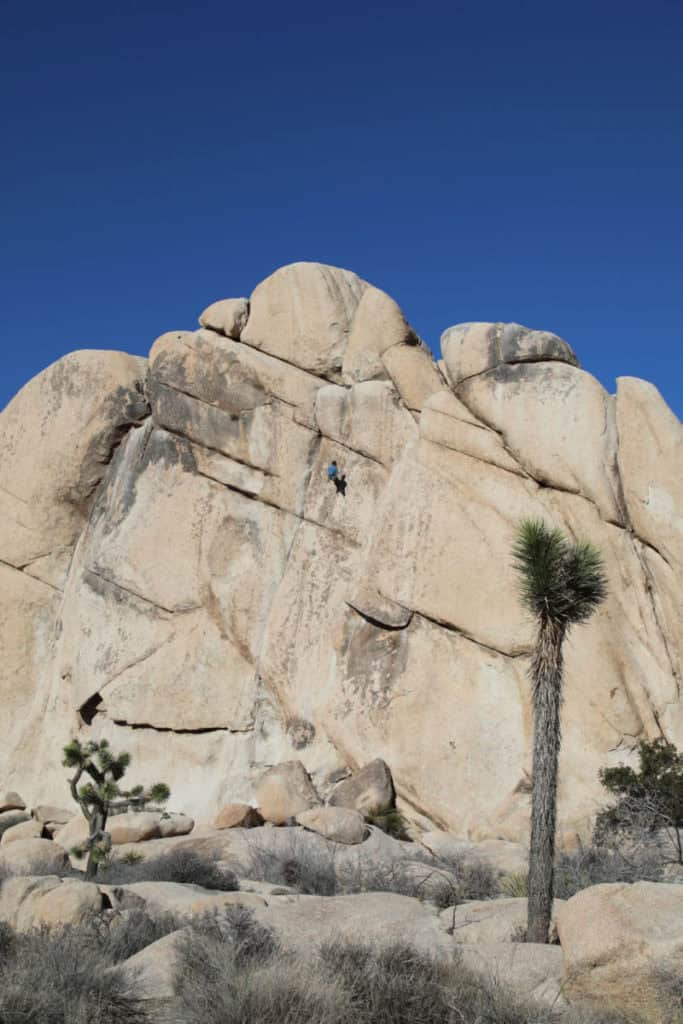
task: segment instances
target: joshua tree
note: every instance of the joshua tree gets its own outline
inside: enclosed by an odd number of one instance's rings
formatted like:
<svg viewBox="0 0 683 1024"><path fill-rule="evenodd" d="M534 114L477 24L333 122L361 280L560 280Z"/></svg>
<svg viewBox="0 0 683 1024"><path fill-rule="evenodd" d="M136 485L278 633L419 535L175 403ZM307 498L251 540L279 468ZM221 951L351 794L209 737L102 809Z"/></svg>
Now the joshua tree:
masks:
<svg viewBox="0 0 683 1024"><path fill-rule="evenodd" d="M115 756L110 749L107 740L102 740L98 743L91 741L83 746L78 739L73 739L64 749L63 766L77 769L69 782L72 797L79 805L89 825L89 835L85 843L71 851L79 858L88 852L86 878L93 878L96 874L98 865L111 849L111 837L105 829L109 814L129 808L142 809L150 803L161 804L168 800L170 793L168 786L159 782L146 791L140 784L129 790L122 790L118 785L130 763L130 754L124 753ZM89 781L79 787L79 782L84 774L90 777Z"/></svg>
<svg viewBox="0 0 683 1024"><path fill-rule="evenodd" d="M558 766L561 737L560 715L562 700L563 668L562 646L571 625L586 622L606 596L607 586L600 552L588 542L571 543L558 529L549 528L542 520L525 520L519 526L513 551L514 563L521 580L520 592L522 601L536 619L537 635L530 668L534 717L528 910L527 942L547 942L552 909Z"/></svg>

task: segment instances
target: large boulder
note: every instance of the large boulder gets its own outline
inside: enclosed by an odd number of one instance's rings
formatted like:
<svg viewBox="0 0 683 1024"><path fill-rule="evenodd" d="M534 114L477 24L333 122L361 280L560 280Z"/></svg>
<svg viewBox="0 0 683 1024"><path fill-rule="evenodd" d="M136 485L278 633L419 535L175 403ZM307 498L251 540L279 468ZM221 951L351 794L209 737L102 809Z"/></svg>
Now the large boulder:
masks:
<svg viewBox="0 0 683 1024"><path fill-rule="evenodd" d="M213 822L213 827L218 830L230 828L249 828L263 825L263 818L256 808L244 803L227 803L219 811Z"/></svg>
<svg viewBox="0 0 683 1024"><path fill-rule="evenodd" d="M280 764L269 770L262 776L256 788L256 798L259 812L265 821L281 826L288 820L311 808L318 806L321 802L313 784L301 761L294 760Z"/></svg>
<svg viewBox="0 0 683 1024"><path fill-rule="evenodd" d="M25 803L19 794L13 791L9 791L4 793L0 794L0 814L5 812L18 810L22 811L26 809L26 805Z"/></svg>
<svg viewBox="0 0 683 1024"><path fill-rule="evenodd" d="M187 938L187 929L180 929L166 935L147 946L124 962L119 969L121 978L135 991L137 996L151 1011L151 1015L153 1020L155 1012L161 1014L171 1005L176 989L176 979L180 956L181 945ZM160 1015L158 1019L165 1019Z"/></svg>
<svg viewBox="0 0 683 1024"><path fill-rule="evenodd" d="M238 340L249 316L249 301L244 298L218 300L207 307L199 317L199 322L201 326L220 332L230 338Z"/></svg>
<svg viewBox="0 0 683 1024"><path fill-rule="evenodd" d="M110 887L110 897L117 910L135 909L142 904L151 913L160 914L169 912L187 916L197 915L226 906L238 905L251 908L266 906L266 900L252 892L208 890L196 884L157 881L148 881Z"/></svg>
<svg viewBox="0 0 683 1024"><path fill-rule="evenodd" d="M351 845L361 843L367 834L367 829L363 815L357 811L343 807L326 806L313 808L297 814L297 819L300 825L335 842Z"/></svg>
<svg viewBox="0 0 683 1024"><path fill-rule="evenodd" d="M7 844L0 851L0 872L4 871L9 874L18 875L44 874L59 873L68 869L69 865L68 855L65 849L55 842L41 838L26 838L21 840Z"/></svg>
<svg viewBox="0 0 683 1024"><path fill-rule="evenodd" d="M45 926L56 928L80 924L101 911L104 905L102 893L94 883L49 876L39 877L17 877L6 880L0 891L0 920L5 921L19 932L25 932Z"/></svg>
<svg viewBox="0 0 683 1024"><path fill-rule="evenodd" d="M637 882L632 884L601 884L582 890L561 906L557 918L558 932L564 956L564 987L571 1001L581 1001L655 1024L676 1020L681 1010L681 979L683 975L683 887L675 884Z"/></svg>
<svg viewBox="0 0 683 1024"><path fill-rule="evenodd" d="M67 809L53 805L41 804L32 808L31 815L37 821L45 825L64 825L77 815L76 809Z"/></svg>
<svg viewBox="0 0 683 1024"><path fill-rule="evenodd" d="M5 846L10 843L23 840L37 838L41 838L43 833L43 825L38 821L31 820L16 824L6 829L0 838L0 845Z"/></svg>
<svg viewBox="0 0 683 1024"><path fill-rule="evenodd" d="M472 945L461 945L458 950L459 961L482 980L486 987L496 990L502 989L510 992L522 1003L530 1002L559 1011L568 1004L563 994L563 954L559 946L524 943L491 942Z"/></svg>
<svg viewBox="0 0 683 1024"><path fill-rule="evenodd" d="M300 954L307 958L313 956L324 943L340 939L354 940L380 947L397 942L408 942L415 948L426 955L448 959L452 954L452 942L440 927L435 912L429 905L414 898L389 892L370 892L356 895L326 897L308 896L269 902L268 906L254 909L255 919L273 930L283 949Z"/></svg>
<svg viewBox="0 0 683 1024"><path fill-rule="evenodd" d="M549 332L532 330L517 324L475 322L458 324L449 328L441 336L441 346L445 365L449 380L455 388L463 381L491 370L502 364L517 364L527 362L546 362L559 361L577 367L578 361L570 346L556 335Z"/></svg>
<svg viewBox="0 0 683 1024"><path fill-rule="evenodd" d="M343 360L354 315L367 284L351 272L315 263L296 263L280 269L258 285L251 296L249 320L241 336L242 341L303 369L330 379L340 380Z"/></svg>
<svg viewBox="0 0 683 1024"><path fill-rule="evenodd" d="M349 778L342 781L333 789L328 802L333 806L352 808L366 814L392 805L394 798L394 786L389 766L378 757Z"/></svg>

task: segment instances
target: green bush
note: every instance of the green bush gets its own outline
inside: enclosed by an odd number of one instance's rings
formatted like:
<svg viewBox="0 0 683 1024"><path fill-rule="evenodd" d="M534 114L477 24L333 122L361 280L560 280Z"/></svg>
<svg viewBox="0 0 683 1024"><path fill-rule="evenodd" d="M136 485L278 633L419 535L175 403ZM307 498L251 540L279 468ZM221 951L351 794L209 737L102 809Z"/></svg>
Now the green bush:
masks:
<svg viewBox="0 0 683 1024"><path fill-rule="evenodd" d="M366 813L365 818L367 823L380 829L394 839L407 841L409 838L406 823L402 814L398 809L391 805L386 805L374 809Z"/></svg>

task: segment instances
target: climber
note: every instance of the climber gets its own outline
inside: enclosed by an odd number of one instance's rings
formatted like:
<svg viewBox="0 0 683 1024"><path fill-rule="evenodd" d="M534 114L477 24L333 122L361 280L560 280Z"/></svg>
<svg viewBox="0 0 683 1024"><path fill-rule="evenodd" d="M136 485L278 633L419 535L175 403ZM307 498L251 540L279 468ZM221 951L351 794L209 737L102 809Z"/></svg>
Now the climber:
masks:
<svg viewBox="0 0 683 1024"><path fill-rule="evenodd" d="M328 479L335 484L337 493L345 496L347 483L346 478L346 474L340 474L337 463L334 459L328 468Z"/></svg>

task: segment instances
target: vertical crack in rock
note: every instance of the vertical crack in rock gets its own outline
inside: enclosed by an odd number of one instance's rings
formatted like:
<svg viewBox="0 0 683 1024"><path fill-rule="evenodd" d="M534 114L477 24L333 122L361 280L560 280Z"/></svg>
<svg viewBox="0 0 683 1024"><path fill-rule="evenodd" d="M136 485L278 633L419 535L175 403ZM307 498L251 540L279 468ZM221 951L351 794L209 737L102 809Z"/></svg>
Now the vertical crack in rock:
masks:
<svg viewBox="0 0 683 1024"><path fill-rule="evenodd" d="M619 505L623 508L625 528L630 538L631 544L643 574L645 592L650 603L655 624L660 637L665 654L668 661L678 698L681 698L681 676L680 669L676 664L669 643L665 627L661 620L661 614L658 608L658 598L656 581L640 547L648 547L660 557L669 568L671 567L668 561L656 547L639 536L634 527L628 508L619 459L619 434L616 422L616 411L614 429L615 435L615 456L616 478ZM659 728L659 721L653 708L653 712Z"/></svg>

